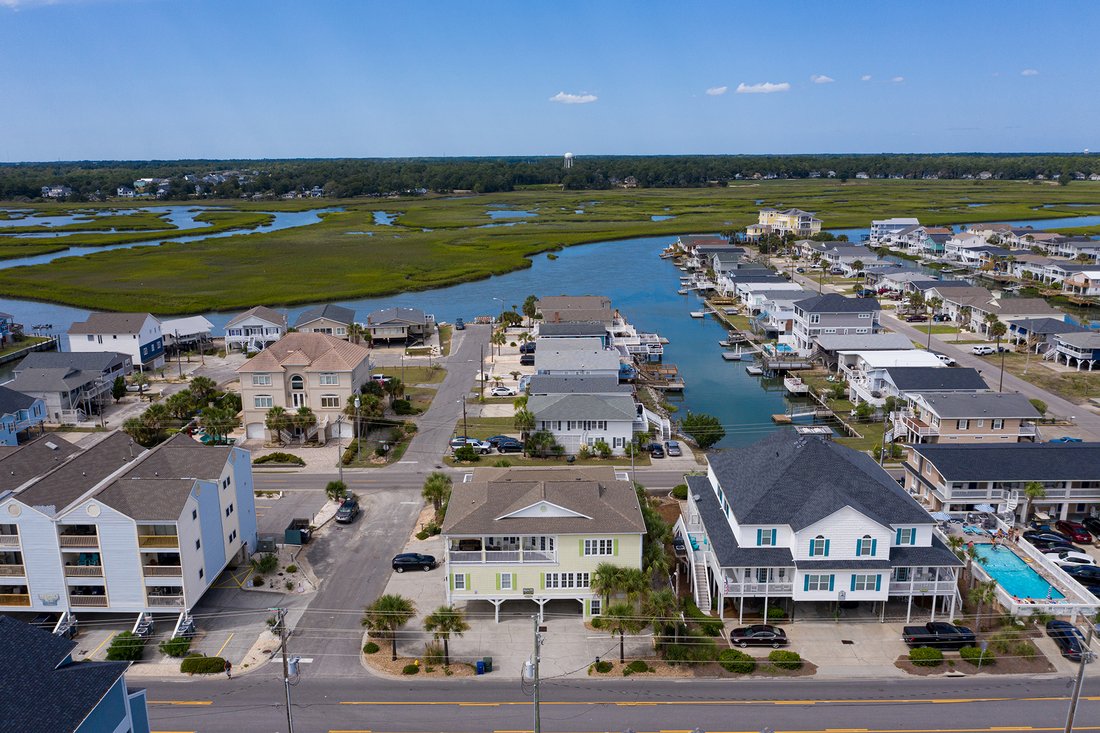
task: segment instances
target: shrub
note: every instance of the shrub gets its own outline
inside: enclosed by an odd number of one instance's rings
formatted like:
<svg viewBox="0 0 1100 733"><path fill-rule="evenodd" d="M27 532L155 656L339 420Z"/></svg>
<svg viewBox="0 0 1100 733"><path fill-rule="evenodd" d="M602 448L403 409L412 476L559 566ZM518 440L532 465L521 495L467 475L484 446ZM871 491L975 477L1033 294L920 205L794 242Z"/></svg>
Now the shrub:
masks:
<svg viewBox="0 0 1100 733"><path fill-rule="evenodd" d="M918 647L911 650L909 654L909 659L915 666L928 667L932 667L939 666L943 661L943 655L942 651L936 648L928 647Z"/></svg>
<svg viewBox="0 0 1100 733"><path fill-rule="evenodd" d="M441 644L434 642L425 643L424 654L423 656L425 664L442 664L444 661L444 651Z"/></svg>
<svg viewBox="0 0 1100 733"><path fill-rule="evenodd" d="M596 454L598 454L601 459L606 459L610 458L612 454L612 450L609 444L603 440L597 440L594 444L593 449Z"/></svg>
<svg viewBox="0 0 1100 733"><path fill-rule="evenodd" d="M982 666L990 665L995 663L995 654L987 649L983 655L982 650L978 647L968 646L962 647L959 651L960 657L965 661L975 666L979 666L979 661Z"/></svg>
<svg viewBox="0 0 1100 733"><path fill-rule="evenodd" d="M480 457L473 447L469 445L464 445L454 451L455 460L463 462L474 462L478 461Z"/></svg>
<svg viewBox="0 0 1100 733"><path fill-rule="evenodd" d="M768 659L776 668L787 670L796 670L801 669L803 663L798 652L777 649L772 651L769 655Z"/></svg>
<svg viewBox="0 0 1100 733"><path fill-rule="evenodd" d="M767 618L769 622L773 622L783 620L786 616L786 611L782 608L773 606L768 609Z"/></svg>
<svg viewBox="0 0 1100 733"><path fill-rule="evenodd" d="M687 501L688 491L688 486L685 484L679 484L673 488L672 493L673 498L683 501Z"/></svg>
<svg viewBox="0 0 1100 733"><path fill-rule="evenodd" d="M603 629L603 621L601 617L597 616L591 619L591 624L593 628L598 629Z"/></svg>
<svg viewBox="0 0 1100 733"><path fill-rule="evenodd" d="M756 662L753 657L745 653L735 649L725 649L718 656L718 660L723 669L731 673L742 674L750 674L755 670Z"/></svg>
<svg viewBox="0 0 1100 733"><path fill-rule="evenodd" d="M225 670L226 659L219 657L190 656L182 660L180 668L181 673L194 674L208 674L223 673Z"/></svg>
<svg viewBox="0 0 1100 733"><path fill-rule="evenodd" d="M502 458L495 461L493 465L496 467L507 468L512 466L512 462L507 459Z"/></svg>
<svg viewBox="0 0 1100 733"><path fill-rule="evenodd" d="M136 661L141 659L144 651L145 639L128 631L124 631L115 636L108 648L106 658L110 661Z"/></svg>
<svg viewBox="0 0 1100 733"><path fill-rule="evenodd" d="M591 449L586 445L581 445L578 449L575 457L579 460L586 460L590 458L592 454Z"/></svg>
<svg viewBox="0 0 1100 733"><path fill-rule="evenodd" d="M190 639L183 637L174 637L174 638L161 642L158 649L164 654L171 657L186 657L191 643Z"/></svg>
<svg viewBox="0 0 1100 733"><path fill-rule="evenodd" d="M413 407L410 401L405 399L400 399L393 402L393 409L395 414L401 416L417 414L417 412Z"/></svg>
<svg viewBox="0 0 1100 733"><path fill-rule="evenodd" d="M422 541L427 539L431 535L425 530L420 530L414 535L416 539Z"/></svg>
<svg viewBox="0 0 1100 733"><path fill-rule="evenodd" d="M624 674L645 673L651 671L650 668L646 662L642 660L632 660L624 670Z"/></svg>
<svg viewBox="0 0 1100 733"><path fill-rule="evenodd" d="M305 466L305 462L301 457L291 454L283 452L274 452L259 457L253 460L253 465L258 465L268 463L272 463L289 464L301 466Z"/></svg>
<svg viewBox="0 0 1100 733"><path fill-rule="evenodd" d="M388 453L388 449L384 445L379 445L374 449L374 453L376 457L384 457Z"/></svg>
<svg viewBox="0 0 1100 733"><path fill-rule="evenodd" d="M403 667L402 672L403 675L413 675L417 674L420 670L419 665L415 664L408 664Z"/></svg>
<svg viewBox="0 0 1100 733"><path fill-rule="evenodd" d="M259 587L264 585L265 581L264 577L261 575L253 575L251 582L254 587Z"/></svg>
<svg viewBox="0 0 1100 733"><path fill-rule="evenodd" d="M252 560L251 565L257 574L264 575L274 572L278 567L278 558L275 554L269 553L264 553L259 557Z"/></svg>
<svg viewBox="0 0 1100 733"><path fill-rule="evenodd" d="M611 671L613 667L613 663L602 659L601 661L595 663L592 667L597 673L605 674Z"/></svg>
<svg viewBox="0 0 1100 733"><path fill-rule="evenodd" d="M672 664L691 662L708 662L717 660L719 654L717 645L712 639L696 631L691 631L678 637L678 643L668 644L664 647L665 660Z"/></svg>
<svg viewBox="0 0 1100 733"><path fill-rule="evenodd" d="M724 628L722 621L711 617L703 613L691 599L685 600L685 614L690 621L695 622L706 636L715 637L721 636Z"/></svg>
<svg viewBox="0 0 1100 733"><path fill-rule="evenodd" d="M298 571L298 566L294 564L291 564L286 567L286 571L290 573L294 573Z"/></svg>
<svg viewBox="0 0 1100 733"><path fill-rule="evenodd" d="M288 579L285 582L285 586L286 590L290 591L294 590L295 586L295 584L292 580Z"/></svg>
<svg viewBox="0 0 1100 733"><path fill-rule="evenodd" d="M368 655L377 653L380 649L379 645L372 641L365 643L363 647L363 652Z"/></svg>

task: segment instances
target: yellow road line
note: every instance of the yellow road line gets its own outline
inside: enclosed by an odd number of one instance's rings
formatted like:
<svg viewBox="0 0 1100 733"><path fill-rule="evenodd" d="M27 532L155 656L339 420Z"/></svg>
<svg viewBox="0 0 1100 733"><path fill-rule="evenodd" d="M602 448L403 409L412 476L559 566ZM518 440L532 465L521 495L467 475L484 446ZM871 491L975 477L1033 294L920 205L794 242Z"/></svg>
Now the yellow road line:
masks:
<svg viewBox="0 0 1100 733"><path fill-rule="evenodd" d="M220 657L222 652L226 647L235 634L235 632L231 632L224 643L219 649L213 656Z"/></svg>
<svg viewBox="0 0 1100 733"><path fill-rule="evenodd" d="M93 650L86 658L90 659L106 645L114 636L114 634L110 635Z"/></svg>
<svg viewBox="0 0 1100 733"><path fill-rule="evenodd" d="M210 700L147 700L147 704L175 705L182 706L208 706L214 703Z"/></svg>

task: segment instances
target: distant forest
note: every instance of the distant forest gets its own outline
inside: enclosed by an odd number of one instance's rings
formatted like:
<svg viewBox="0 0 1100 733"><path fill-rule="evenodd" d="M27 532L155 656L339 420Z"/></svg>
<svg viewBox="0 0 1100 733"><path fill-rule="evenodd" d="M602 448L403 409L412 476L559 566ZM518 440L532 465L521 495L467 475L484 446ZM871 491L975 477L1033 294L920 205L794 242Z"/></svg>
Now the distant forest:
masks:
<svg viewBox="0 0 1100 733"><path fill-rule="evenodd" d="M985 173L996 179L1058 178L1063 183L1100 173L1100 155L1033 154L883 155L653 156L578 156L572 168L565 169L561 157L362 159L239 160L143 161L97 161L0 164L0 200L33 200L41 197L43 186L69 186L72 190L70 201L114 197L119 186L131 186L140 178L165 179L169 182L162 197L172 199L195 197L197 185L201 196L224 198L258 195L279 197L320 187L326 198L456 191L499 192L532 185L552 185L572 189L604 189L627 183L645 188L685 188L721 185L737 179L768 178L823 178L850 179L864 173L873 178L975 178Z"/></svg>

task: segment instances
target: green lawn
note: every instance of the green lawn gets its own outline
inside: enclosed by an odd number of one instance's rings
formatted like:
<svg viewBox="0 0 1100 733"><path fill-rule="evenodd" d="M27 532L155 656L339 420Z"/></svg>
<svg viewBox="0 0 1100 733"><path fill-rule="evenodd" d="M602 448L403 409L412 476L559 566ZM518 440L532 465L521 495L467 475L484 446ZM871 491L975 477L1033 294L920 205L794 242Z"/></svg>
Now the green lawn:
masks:
<svg viewBox="0 0 1100 733"><path fill-rule="evenodd" d="M0 350L0 357L25 349L48 340L46 337L37 337L27 336L21 341L10 344Z"/></svg>
<svg viewBox="0 0 1100 733"><path fill-rule="evenodd" d="M440 350L441 356L447 356L450 354L453 331L453 325L444 325L439 327Z"/></svg>
<svg viewBox="0 0 1100 733"><path fill-rule="evenodd" d="M1007 353L1005 357L1005 370L1047 391L1051 392L1072 402L1082 404L1094 397L1100 397L1100 371L1054 371L1033 355L1029 361L1025 354ZM983 369L983 375L995 389L999 377L1001 360L1000 355L989 355L981 358L990 364L989 369ZM1023 371L1027 363L1027 373Z"/></svg>
<svg viewBox="0 0 1100 733"><path fill-rule="evenodd" d="M441 366L403 366L392 366L376 368L376 372L401 379L405 385L426 384L441 384L446 376L446 369Z"/></svg>
<svg viewBox="0 0 1100 733"><path fill-rule="evenodd" d="M0 272L0 294L16 298L31 293L44 300L98 309L174 314L315 302L321 292L329 300L344 300L445 286L529 267L531 255L581 243L734 229L752 223L760 206L797 207L816 212L829 228L865 226L870 219L901 211L929 225L1060 217L1090 209L1041 209L1045 203L1100 203L1100 183L1078 182L1064 188L1011 181L794 180L746 182L723 188L574 191L529 190L460 197L426 197L390 200L352 199L339 201L344 210L326 214L318 224L275 232L112 251ZM320 207L319 202L230 202L228 212L206 212L215 226L205 232L255 226L264 216L261 209L296 210ZM145 232L74 234L48 243L52 246L140 241L164 236ZM517 227L476 228L491 221L486 212L490 203L539 212L537 217ZM395 226L375 225L372 214L376 209L399 213ZM0 256L19 246L42 247L42 243L19 245L3 241ZM676 218L654 223L649 216L666 211ZM64 208L42 206L35 209L59 214ZM979 208L966 207L968 201L988 204Z"/></svg>

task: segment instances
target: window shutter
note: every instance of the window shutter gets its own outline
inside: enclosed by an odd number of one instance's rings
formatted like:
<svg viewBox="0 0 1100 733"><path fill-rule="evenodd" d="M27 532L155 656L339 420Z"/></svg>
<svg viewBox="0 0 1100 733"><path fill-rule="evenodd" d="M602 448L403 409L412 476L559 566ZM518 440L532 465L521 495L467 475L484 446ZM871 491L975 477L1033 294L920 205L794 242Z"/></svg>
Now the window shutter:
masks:
<svg viewBox="0 0 1100 733"><path fill-rule="evenodd" d="M829 591L833 591L834 589L834 584L835 576L831 574L830 576L829 574Z"/></svg>
<svg viewBox="0 0 1100 733"><path fill-rule="evenodd" d="M468 591L472 590L471 589L471 575L469 574L465 574L465 589Z"/></svg>
<svg viewBox="0 0 1100 733"><path fill-rule="evenodd" d="M809 575L805 575L804 578L804 591L808 591L809 589Z"/></svg>
<svg viewBox="0 0 1100 733"><path fill-rule="evenodd" d="M613 551L612 555L617 556L618 554L619 540L617 539L613 539Z"/></svg>
<svg viewBox="0 0 1100 733"><path fill-rule="evenodd" d="M587 617L591 615L590 599L585 599L583 603L583 615Z"/></svg>
<svg viewBox="0 0 1100 733"><path fill-rule="evenodd" d="M877 556L877 539L872 539L871 544L871 556Z"/></svg>
<svg viewBox="0 0 1100 733"><path fill-rule="evenodd" d="M896 533L895 544L900 546L901 542L901 538L902 532L901 528L896 529Z"/></svg>
<svg viewBox="0 0 1100 733"><path fill-rule="evenodd" d="M454 574L450 575L449 580L450 590L454 591Z"/></svg>
<svg viewBox="0 0 1100 733"><path fill-rule="evenodd" d="M496 590L500 590L501 588L501 575L500 573L496 573L495 579L496 585Z"/></svg>
<svg viewBox="0 0 1100 733"><path fill-rule="evenodd" d="M577 542L579 542L579 555L583 557L585 553L584 552L584 541L585 540L581 539Z"/></svg>
<svg viewBox="0 0 1100 733"><path fill-rule="evenodd" d="M771 531L771 545L774 546L776 545L777 537L777 530L773 528Z"/></svg>
<svg viewBox="0 0 1100 733"><path fill-rule="evenodd" d="M880 575L876 575L875 588L876 591L880 591L881 587L881 580L882 576Z"/></svg>
<svg viewBox="0 0 1100 733"><path fill-rule="evenodd" d="M544 573L540 573L540 589L545 589L546 587L546 581L545 576L547 575L543 572Z"/></svg>
<svg viewBox="0 0 1100 733"><path fill-rule="evenodd" d="M825 557L828 557L829 553L830 541L829 539L825 539L824 544L824 553L823 553Z"/></svg>
<svg viewBox="0 0 1100 733"><path fill-rule="evenodd" d="M763 534L763 530L758 528L757 531L757 540L756 545L760 546L764 543L762 542Z"/></svg>
<svg viewBox="0 0 1100 733"><path fill-rule="evenodd" d="M517 574L513 573L511 575L511 590L514 591L517 589Z"/></svg>
<svg viewBox="0 0 1100 733"><path fill-rule="evenodd" d="M856 555L857 557L861 556L862 552L862 545L863 539L857 539L856 548Z"/></svg>
<svg viewBox="0 0 1100 733"><path fill-rule="evenodd" d="M855 592L856 588L856 576L854 573L851 575L850 582L850 590Z"/></svg>
<svg viewBox="0 0 1100 733"><path fill-rule="evenodd" d="M916 532L917 532L916 528L911 529L910 540L910 545L915 545L916 543Z"/></svg>

